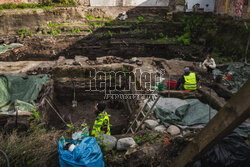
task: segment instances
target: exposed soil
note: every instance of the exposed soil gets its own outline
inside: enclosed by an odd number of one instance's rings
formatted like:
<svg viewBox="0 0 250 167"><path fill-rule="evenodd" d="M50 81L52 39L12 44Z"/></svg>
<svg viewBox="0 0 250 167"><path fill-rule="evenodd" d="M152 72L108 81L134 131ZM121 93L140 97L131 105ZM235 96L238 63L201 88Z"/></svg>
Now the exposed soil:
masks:
<svg viewBox="0 0 250 167"><path fill-rule="evenodd" d="M65 119L66 120L73 123L75 127L80 127L81 123L85 123L91 127L93 127L94 122L96 118L96 116L94 112L95 111L94 107L98 100L92 100L78 101L77 103L77 107L73 108L72 105L72 101L69 100L71 99L61 100L62 97L63 99L63 94L60 99L60 97L55 99L54 102L58 109L60 113ZM129 122L129 111L124 110L124 107L122 103L120 107L121 108L112 108L109 104L106 108L106 112L110 115L111 133L112 134L120 134L124 133L124 132L128 126Z"/></svg>

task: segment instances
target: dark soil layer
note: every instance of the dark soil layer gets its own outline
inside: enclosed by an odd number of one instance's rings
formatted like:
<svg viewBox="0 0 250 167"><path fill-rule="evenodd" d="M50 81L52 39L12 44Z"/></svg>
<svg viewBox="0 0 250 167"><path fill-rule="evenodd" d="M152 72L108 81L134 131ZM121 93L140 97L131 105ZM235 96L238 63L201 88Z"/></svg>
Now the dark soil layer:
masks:
<svg viewBox="0 0 250 167"><path fill-rule="evenodd" d="M249 34L249 30L246 29L243 21L238 21L231 18L212 15L202 14L189 15L181 13L173 14L173 20L168 20L163 17L148 18L147 16L141 21L136 17L123 21L116 20L103 23L103 26L95 27L101 21L95 20L91 20L82 26L92 27L91 31L85 30L78 33L72 33L71 31L62 29L59 34L53 35L42 35L40 30L32 34L35 36L28 36L27 34L20 36L12 36L2 37L4 43L19 42L25 44L24 48L16 49L0 56L0 60L8 61L21 60L52 60L56 59L60 56L64 56L67 58L73 58L77 55L87 56L91 59L104 56L117 56L125 58L138 57L159 57L168 59L179 58L186 60L197 61L203 61L207 53L211 53L217 63L232 61L241 61L245 56L245 51ZM54 27L57 29L61 27Z"/></svg>
<svg viewBox="0 0 250 167"><path fill-rule="evenodd" d="M80 127L82 123L86 123L87 124L91 127L93 127L94 122L96 118L94 106L99 101L95 100L92 100L78 101L76 109L72 107L72 101L68 99L64 100L59 100L59 99L63 98L63 96L60 98L60 97L55 99L54 102L58 109L60 113L64 117L67 122L72 122L74 126L79 127ZM112 135L124 133L127 127L128 127L129 119L129 111L124 110L122 105L120 109L112 108L111 109L109 105L106 108L106 112L110 115L111 133Z"/></svg>

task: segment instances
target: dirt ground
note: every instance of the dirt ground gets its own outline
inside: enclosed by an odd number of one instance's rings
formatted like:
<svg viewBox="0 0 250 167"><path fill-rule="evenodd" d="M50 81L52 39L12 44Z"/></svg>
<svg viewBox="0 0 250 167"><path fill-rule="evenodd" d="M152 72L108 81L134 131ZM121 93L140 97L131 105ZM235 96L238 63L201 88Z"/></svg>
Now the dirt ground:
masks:
<svg viewBox="0 0 250 167"><path fill-rule="evenodd" d="M60 113L65 119L67 121L71 123L76 127L80 127L82 123L85 123L91 127L93 127L94 122L96 118L96 116L94 112L94 108L95 104L99 101L88 100L82 101L78 101L76 109L72 107L72 102L69 100L63 100L55 99L54 103L57 107ZM126 129L129 123L129 112L123 109L121 105L121 109L113 108L112 106L108 105L107 104L106 111L110 116L111 132L111 134L119 134L123 133Z"/></svg>

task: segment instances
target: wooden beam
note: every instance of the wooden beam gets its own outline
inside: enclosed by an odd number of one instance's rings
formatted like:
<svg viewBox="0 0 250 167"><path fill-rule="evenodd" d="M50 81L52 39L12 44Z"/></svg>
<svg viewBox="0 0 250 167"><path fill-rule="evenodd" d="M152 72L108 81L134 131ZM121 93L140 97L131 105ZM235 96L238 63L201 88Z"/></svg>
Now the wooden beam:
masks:
<svg viewBox="0 0 250 167"><path fill-rule="evenodd" d="M198 99L204 103L208 104L212 107L217 110L219 110L226 104L226 100L225 102L224 98L218 96L216 92L213 90L211 90L211 94L210 95L210 91L209 89L211 88L204 87L203 88L198 90L198 92L199 92L201 96L199 97L197 96Z"/></svg>
<svg viewBox="0 0 250 167"><path fill-rule="evenodd" d="M231 98L228 102L217 114L206 126L187 146L183 149L181 153L174 161L171 165L171 167L184 167L190 164L196 160L204 153L230 133L245 120L250 117L250 78L245 85Z"/></svg>
<svg viewBox="0 0 250 167"><path fill-rule="evenodd" d="M192 98L196 98L196 93L198 92L194 91L191 91L187 92L182 90L163 90L165 91L158 92L158 94L164 97L171 97L183 99ZM169 94L170 92L170 96L168 96Z"/></svg>
<svg viewBox="0 0 250 167"><path fill-rule="evenodd" d="M233 93L229 91L226 87L221 84L217 83L214 83L213 86L214 91L215 90L217 94L224 98L228 100L229 99L233 96Z"/></svg>

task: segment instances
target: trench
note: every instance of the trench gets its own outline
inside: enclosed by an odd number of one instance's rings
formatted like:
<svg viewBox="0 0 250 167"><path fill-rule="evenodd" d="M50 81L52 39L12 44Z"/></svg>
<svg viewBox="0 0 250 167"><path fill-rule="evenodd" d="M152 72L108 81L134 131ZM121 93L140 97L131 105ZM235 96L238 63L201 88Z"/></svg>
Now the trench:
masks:
<svg viewBox="0 0 250 167"><path fill-rule="evenodd" d="M62 71L57 69L52 78L52 83L49 97L44 97L49 100L50 104L47 103L41 112L44 118L47 123L49 128L62 129L68 128L55 111L56 110L63 119L66 122L73 125L75 127L81 127L81 124L86 124L92 128L97 115L95 113L95 103L102 102L106 103L106 107L105 111L109 114L110 118L110 122L111 132L112 135L123 134L126 132L130 123L133 119L133 115L135 115L135 112L138 107L137 100L110 99L105 99L105 91L99 91L89 90L94 86L90 84L90 79L85 70L85 76L73 76L74 74L66 74L62 68ZM115 83L105 87L101 87L98 89L107 90L113 89L118 85ZM84 70L80 69L75 70L75 75L78 75ZM126 86L128 81L124 80L122 83L122 86ZM97 82L97 84L107 81L100 79ZM73 107L73 100L77 101L77 105ZM75 93L75 100L74 97L74 91ZM60 74L65 74L63 76Z"/></svg>

